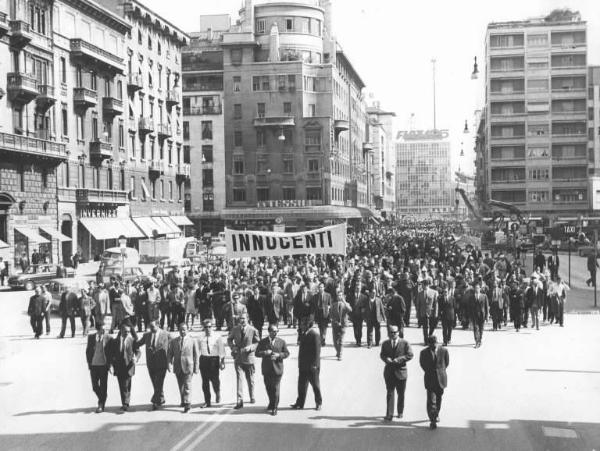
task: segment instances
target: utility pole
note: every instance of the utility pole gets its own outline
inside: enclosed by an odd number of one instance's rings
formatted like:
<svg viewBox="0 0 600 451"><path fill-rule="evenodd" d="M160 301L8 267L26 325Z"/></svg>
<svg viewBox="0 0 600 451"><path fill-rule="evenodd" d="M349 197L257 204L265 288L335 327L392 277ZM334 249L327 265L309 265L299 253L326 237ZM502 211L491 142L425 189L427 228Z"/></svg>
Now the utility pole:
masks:
<svg viewBox="0 0 600 451"><path fill-rule="evenodd" d="M437 130L436 113L436 60L434 57L431 61L432 65L433 79L433 128L435 132Z"/></svg>

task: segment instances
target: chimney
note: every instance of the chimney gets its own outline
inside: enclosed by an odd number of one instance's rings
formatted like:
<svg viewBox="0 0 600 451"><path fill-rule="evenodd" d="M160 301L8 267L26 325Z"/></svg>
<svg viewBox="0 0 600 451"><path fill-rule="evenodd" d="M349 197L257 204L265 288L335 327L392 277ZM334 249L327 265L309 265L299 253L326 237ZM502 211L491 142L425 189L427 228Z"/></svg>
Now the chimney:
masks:
<svg viewBox="0 0 600 451"><path fill-rule="evenodd" d="M271 27L270 33L269 46L269 57L268 62L276 62L280 61L279 42L279 35L277 23L273 23Z"/></svg>
<svg viewBox="0 0 600 451"><path fill-rule="evenodd" d="M333 35L332 22L332 18L333 0L319 0L320 6L324 11L324 30L323 35L325 36L332 37Z"/></svg>
<svg viewBox="0 0 600 451"><path fill-rule="evenodd" d="M254 9L253 0L245 0L244 5L244 15L243 20L242 31L247 32L254 32Z"/></svg>

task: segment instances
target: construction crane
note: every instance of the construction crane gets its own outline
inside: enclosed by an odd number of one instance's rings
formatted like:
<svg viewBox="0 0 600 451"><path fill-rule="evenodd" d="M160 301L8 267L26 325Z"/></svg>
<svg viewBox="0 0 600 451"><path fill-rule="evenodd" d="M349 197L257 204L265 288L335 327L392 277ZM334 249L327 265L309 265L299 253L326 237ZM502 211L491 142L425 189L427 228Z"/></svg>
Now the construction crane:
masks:
<svg viewBox="0 0 600 451"><path fill-rule="evenodd" d="M483 231L496 230L500 229L505 219L505 214L501 211L491 209L494 207L508 211L511 216L511 220L514 216L520 225L526 222L520 209L513 205L505 202L494 200L488 201L485 210L482 212L477 211L467 197L464 189L456 186L455 191L459 193L465 204L475 219L470 225L473 228ZM485 217L492 217L486 221ZM458 198L456 201L458 207Z"/></svg>

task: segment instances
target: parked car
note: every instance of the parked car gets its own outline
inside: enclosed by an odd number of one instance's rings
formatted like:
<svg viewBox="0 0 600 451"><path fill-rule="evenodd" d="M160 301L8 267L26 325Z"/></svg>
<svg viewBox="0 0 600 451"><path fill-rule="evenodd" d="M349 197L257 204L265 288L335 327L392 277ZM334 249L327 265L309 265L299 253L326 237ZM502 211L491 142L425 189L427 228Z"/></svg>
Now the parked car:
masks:
<svg viewBox="0 0 600 451"><path fill-rule="evenodd" d="M81 288L86 287L88 283L73 279L63 279L55 279L49 283L49 290L52 296L52 299L50 307L50 312L57 312L58 310L62 294L69 289L75 291L79 295Z"/></svg>
<svg viewBox="0 0 600 451"><path fill-rule="evenodd" d="M61 278L61 275L70 278L75 277L75 272L73 268L69 268L61 267L62 274L58 271L59 267L55 264L40 264L30 266L25 272L12 276L8 280L8 284L13 290L18 289L32 290L39 284L46 283L58 278Z"/></svg>
<svg viewBox="0 0 600 451"><path fill-rule="evenodd" d="M155 280L152 276L144 274L143 270L138 266L127 266L123 268L122 266L107 266L101 268L98 273L97 282L99 278L105 285L111 282L111 278L115 277L125 282L132 282L138 280L144 282L152 282Z"/></svg>
<svg viewBox="0 0 600 451"><path fill-rule="evenodd" d="M165 274L167 273L176 267L180 268L183 271L189 271L192 267L192 261L188 258L182 258L178 259L169 258L160 261L163 266Z"/></svg>
<svg viewBox="0 0 600 451"><path fill-rule="evenodd" d="M110 266L116 266L122 264L122 251L120 247L107 248L102 254L101 259L101 265L109 267ZM139 252L134 248L125 248L125 266L135 266L139 265L140 259Z"/></svg>

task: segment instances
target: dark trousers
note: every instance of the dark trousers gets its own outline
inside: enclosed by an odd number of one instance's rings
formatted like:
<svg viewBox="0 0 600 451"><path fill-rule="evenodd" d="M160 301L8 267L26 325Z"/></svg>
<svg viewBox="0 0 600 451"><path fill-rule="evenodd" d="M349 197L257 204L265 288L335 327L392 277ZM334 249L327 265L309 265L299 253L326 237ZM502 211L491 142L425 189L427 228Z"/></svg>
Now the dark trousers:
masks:
<svg viewBox="0 0 600 451"><path fill-rule="evenodd" d="M393 417L394 413L395 396L397 392L398 397L397 402L397 409L398 415L403 414L404 406L404 401L407 379L399 380L395 378L391 378L388 380L386 380L386 398L387 404L386 417Z"/></svg>
<svg viewBox="0 0 600 451"><path fill-rule="evenodd" d="M149 375L152 383L154 392L151 399L151 403L157 405L161 405L165 403L163 388L166 372L166 368L157 368L159 369L148 368Z"/></svg>
<svg viewBox="0 0 600 451"><path fill-rule="evenodd" d="M443 389L439 388L435 390L427 390L427 396L426 407L428 416L431 422L437 422L437 418L441 409L442 399L443 393Z"/></svg>
<svg viewBox="0 0 600 451"><path fill-rule="evenodd" d="M169 319L169 329L172 331L176 330L177 326L185 321L185 311L181 305L177 304L171 306L171 315Z"/></svg>
<svg viewBox="0 0 600 451"><path fill-rule="evenodd" d="M360 345L362 342L363 320L359 313L352 319L353 325L354 336L356 344Z"/></svg>
<svg viewBox="0 0 600 451"><path fill-rule="evenodd" d="M280 390L281 375L272 375L268 376L264 376L264 381L266 390L269 400L269 404L267 408L269 410L277 409L279 404Z"/></svg>
<svg viewBox="0 0 600 451"><path fill-rule="evenodd" d="M332 324L333 344L336 351L336 356L341 358L343 346L343 340L345 333L345 326L340 325L336 324Z"/></svg>
<svg viewBox="0 0 600 451"><path fill-rule="evenodd" d="M522 314L521 325L525 328L529 327L527 326L529 319L529 315L530 307L525 307L522 312Z"/></svg>
<svg viewBox="0 0 600 451"><path fill-rule="evenodd" d="M564 301L563 299L559 299L556 308L555 317L557 322L562 326L564 325Z"/></svg>
<svg viewBox="0 0 600 451"><path fill-rule="evenodd" d="M98 399L98 405L103 408L106 402L107 396L107 388L108 370L108 366L90 366L90 374L91 378L92 388Z"/></svg>
<svg viewBox="0 0 600 451"><path fill-rule="evenodd" d="M318 320L318 324L321 340L321 345L324 346L325 344L326 337L328 326L328 320L326 319L321 318L319 319Z"/></svg>
<svg viewBox="0 0 600 451"><path fill-rule="evenodd" d="M452 332L455 324L454 320L443 319L442 321L443 343L447 345L450 341L451 343Z"/></svg>
<svg viewBox="0 0 600 451"><path fill-rule="evenodd" d="M69 315L71 316L62 316L61 320L62 320L60 336L62 338L64 337L66 330L67 322L67 318L70 322L72 337L74 337L76 328L74 315Z"/></svg>
<svg viewBox="0 0 600 451"><path fill-rule="evenodd" d="M136 311L136 320L137 324L138 332L141 332L147 329L149 321L148 320L148 316L147 309L146 309L142 307L140 312Z"/></svg>
<svg viewBox="0 0 600 451"><path fill-rule="evenodd" d="M531 310L531 317L532 323L531 327L533 328L535 325L536 329L539 329L539 307L536 305L532 305Z"/></svg>
<svg viewBox="0 0 600 451"><path fill-rule="evenodd" d="M373 330L375 333L375 345L379 347L380 337L381 339L380 322L368 319L367 320L367 342L370 347L373 342Z"/></svg>
<svg viewBox="0 0 600 451"><path fill-rule="evenodd" d="M251 320L253 327L258 331L259 335L259 336L262 340L262 336L264 324L264 316L260 315L262 316L254 316Z"/></svg>
<svg viewBox="0 0 600 451"><path fill-rule="evenodd" d="M422 317L421 320L421 326L423 331L424 343L427 343L427 337L433 334L437 326L438 320L436 317Z"/></svg>
<svg viewBox="0 0 600 451"><path fill-rule="evenodd" d="M221 330L224 324L225 316L224 318L223 308L223 304L221 303L215 303L214 308L213 308L217 330Z"/></svg>
<svg viewBox="0 0 600 451"><path fill-rule="evenodd" d="M320 387L320 380L319 376L320 372L320 368L306 370L300 369L298 379L298 397L296 403L299 407L304 407L309 382L313 389L316 405L322 405L322 399Z"/></svg>
<svg viewBox="0 0 600 451"><path fill-rule="evenodd" d="M30 317L30 322L31 326L36 338L43 334L43 317L40 315L35 315Z"/></svg>
<svg viewBox="0 0 600 451"><path fill-rule="evenodd" d="M200 371L202 382L202 387L205 403L211 404L211 394L210 387L211 383L216 395L220 395L220 358L217 356L200 356Z"/></svg>
<svg viewBox="0 0 600 451"><path fill-rule="evenodd" d="M523 316L522 312L520 308L514 308L511 314L512 320L513 318L514 327L517 331L520 330L522 318Z"/></svg>
<svg viewBox="0 0 600 451"><path fill-rule="evenodd" d="M46 333L49 334L51 329L50 326L50 313L49 311L45 311L43 316L44 318L46 330Z"/></svg>
<svg viewBox="0 0 600 451"><path fill-rule="evenodd" d="M404 314L404 324L407 328L408 327L410 322L411 304L412 304L410 299L405 299L406 305L406 310Z"/></svg>
<svg viewBox="0 0 600 451"><path fill-rule="evenodd" d="M132 378L127 372L117 372L116 374L118 382L120 394L121 402L123 406L129 406L131 390L131 386Z"/></svg>
<svg viewBox="0 0 600 451"><path fill-rule="evenodd" d="M482 318L480 319L475 318L473 321L473 329L475 342L476 344L480 344L482 340L483 329L484 325L484 321Z"/></svg>

